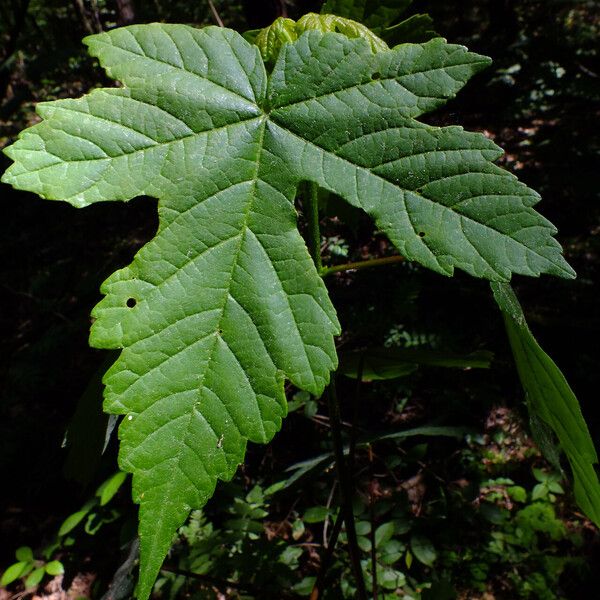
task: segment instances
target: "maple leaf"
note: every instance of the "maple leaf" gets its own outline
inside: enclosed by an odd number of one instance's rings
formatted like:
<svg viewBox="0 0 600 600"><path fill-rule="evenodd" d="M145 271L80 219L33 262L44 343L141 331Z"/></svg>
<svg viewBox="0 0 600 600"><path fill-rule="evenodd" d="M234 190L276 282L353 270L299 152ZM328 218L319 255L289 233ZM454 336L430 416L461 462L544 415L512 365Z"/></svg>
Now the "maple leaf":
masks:
<svg viewBox="0 0 600 600"><path fill-rule="evenodd" d="M503 282L513 274L573 276L553 236L555 228L532 208L539 196L491 162L502 153L492 141L458 127L430 127L415 118L441 106L490 60L440 39L374 52L367 41L334 33L307 31L294 43L284 45L269 76L258 48L226 28L152 24L117 29L85 39L90 52L123 88L95 90L79 99L38 104L42 122L26 130L6 152L14 161L2 180L50 199L62 199L77 207L146 195L158 198L159 230L128 266L112 275L101 287L105 297L93 311L92 346L123 350L105 377L105 411L126 416L120 428L120 467L133 473L133 496L140 505L141 563L138 596L146 599L177 528L212 495L217 479L229 479L243 459L247 441L268 443L286 415L284 379L318 397L338 364L333 339L340 331L334 308L297 228L294 201L299 183L308 180L330 190L369 213L406 258L449 276L456 266L473 275Z"/></svg>

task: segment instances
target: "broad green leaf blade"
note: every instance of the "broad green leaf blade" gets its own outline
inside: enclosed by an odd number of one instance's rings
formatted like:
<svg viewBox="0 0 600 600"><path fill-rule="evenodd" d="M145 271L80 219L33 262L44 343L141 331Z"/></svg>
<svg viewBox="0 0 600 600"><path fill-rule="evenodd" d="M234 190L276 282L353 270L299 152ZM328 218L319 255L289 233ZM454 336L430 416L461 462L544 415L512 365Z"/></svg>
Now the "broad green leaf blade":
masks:
<svg viewBox="0 0 600 600"><path fill-rule="evenodd" d="M537 194L491 162L501 156L501 150L483 135L465 132L459 127L431 127L414 120L421 114L439 107L456 94L468 79L488 64L489 60L438 38L421 45L405 44L386 52L371 53L366 43L359 39L350 40L339 35L308 32L294 44L284 46L269 83L269 100L272 107L265 143L292 165L300 178L310 179L372 215L405 257L449 276L456 266L475 276L501 281L509 280L512 273L538 276L543 272L569 278L574 276L553 236L555 228L532 208L539 199Z"/></svg>
<svg viewBox="0 0 600 600"><path fill-rule="evenodd" d="M18 561L23 561L28 562L34 560L33 551L29 546L23 546L18 548L15 552L15 556Z"/></svg>
<svg viewBox="0 0 600 600"><path fill-rule="evenodd" d="M35 587L39 585L43 578L46 572L44 567L38 567L31 572L25 581L25 586L27 589Z"/></svg>
<svg viewBox="0 0 600 600"><path fill-rule="evenodd" d="M261 106L266 88L266 73L257 49L231 30L156 24L119 29L86 39L92 55L97 56L109 75L120 79L126 87L112 90L96 90L81 99L60 101L39 106L45 121L26 131L7 153L16 161L3 180L51 199L64 199L77 206L108 200L124 200L143 194L159 198L160 225L156 237L140 250L131 265L115 273L101 286L105 297L94 310L91 345L123 350L105 377L105 411L126 415L120 430L120 467L133 473L133 496L140 505L141 568L138 597L147 598L174 534L192 508L200 508L212 494L217 480L231 478L244 456L247 440L266 443L279 428L287 410L283 387L286 376L299 388L319 396L337 363L333 338L339 331L336 315L296 226L296 213L293 206L297 183L264 147L266 117Z"/></svg>
<svg viewBox="0 0 600 600"><path fill-rule="evenodd" d="M411 549L415 557L422 563L431 567L434 563L437 557L437 553L430 539L420 534L414 534L410 541Z"/></svg>
<svg viewBox="0 0 600 600"><path fill-rule="evenodd" d="M215 145L227 143L244 145L248 140L244 133L257 130L257 119L262 113L256 102L262 96L266 85L264 67L257 51L234 32L217 28L198 30L183 26L149 25L118 29L85 39L91 55L97 56L109 75L122 81L126 88L97 90L78 100L66 100L37 104L37 111L45 120L26 131L6 152L15 162L3 176L3 181L47 198L65 200L78 207L105 200L126 200L143 194L161 197L169 194L193 193L193 186L184 182L191 170L199 179L213 165L208 158L215 154ZM193 169L185 158L196 154L206 160ZM237 160L244 162L249 158L239 151ZM215 170L219 168L218 153L214 161Z"/></svg>
<svg viewBox="0 0 600 600"><path fill-rule="evenodd" d="M298 36L307 31L315 30L323 33L328 32L337 32L343 34L349 38L360 38L366 41L373 52L385 51L389 49L387 44L365 25L358 21L331 14L327 14L307 13L299 19L296 25Z"/></svg>
<svg viewBox="0 0 600 600"><path fill-rule="evenodd" d="M407 8L412 4L412 0L327 0L322 8L322 13L331 13L355 20L365 24L372 29L376 29L389 26L394 23Z"/></svg>
<svg viewBox="0 0 600 600"><path fill-rule="evenodd" d="M533 412L555 432L562 448L566 454L573 472L575 497L579 505L586 514L596 525L600 526L600 483L593 465L598 463L598 457L580 408L578 401L561 371L536 341L528 327L523 312L516 296L509 285L493 283L492 290L496 301L502 312L508 336L522 384L526 394L529 410Z"/></svg>
<svg viewBox="0 0 600 600"><path fill-rule="evenodd" d="M80 524L94 506L95 506L96 502L95 500L91 500L86 503L82 508L82 509L68 516L61 525L58 532L58 536L61 537L66 535L72 531L76 527Z"/></svg>
<svg viewBox="0 0 600 600"><path fill-rule="evenodd" d="M308 476L317 476L333 465L335 461L333 453L326 453L310 459L296 463L287 468L286 471L293 471L292 475L284 481L284 490L292 486L300 480Z"/></svg>
<svg viewBox="0 0 600 600"><path fill-rule="evenodd" d="M265 63L269 63L276 58L283 44L296 41L298 37L297 24L291 19L283 17L279 17L270 25L257 31L255 36L252 31L244 34L245 39L258 46L262 57Z"/></svg>
<svg viewBox="0 0 600 600"><path fill-rule="evenodd" d="M118 29L86 39L90 52L124 87L96 90L80 99L40 104L41 123L26 130L6 152L15 161L2 178L6 183L78 206L145 195L158 198L159 228L156 237L140 250L130 265L112 275L101 287L105 297L93 311L92 346L123 350L105 377L105 411L122 415L120 466L133 474L133 495L140 504L141 571L138 595L146 599L175 532L192 507L200 508L213 492L217 479L229 479L243 458L247 440L266 443L278 429L286 412L283 379L319 396L337 363L333 338L340 331L335 312L298 231L293 203L299 183L309 179L370 213L406 257L447 275L457 266L474 275L505 281L512 273L573 275L552 236L554 228L531 208L538 196L492 163L501 153L491 141L458 128L432 128L414 119L444 104L489 60L439 39L373 53L367 41L313 30L283 48L269 82L259 51L232 30L155 24Z"/></svg>
<svg viewBox="0 0 600 600"><path fill-rule="evenodd" d="M45 566L45 570L49 575L56 576L64 574L64 567L61 562L57 560L49 561Z"/></svg>
<svg viewBox="0 0 600 600"><path fill-rule="evenodd" d="M555 434L552 428L534 412L530 411L529 416L529 424L533 440L540 450L545 459L552 465L557 472L562 473L563 471L560 461L560 448Z"/></svg>
<svg viewBox="0 0 600 600"><path fill-rule="evenodd" d="M479 351L464 355L427 349L407 348L390 348L380 347L363 350L343 352L339 353L339 366L338 371L348 377L356 379L360 370L363 381L387 380L405 376L415 371L419 365L437 366L455 368L489 368L493 355L485 351Z"/></svg>
<svg viewBox="0 0 600 600"><path fill-rule="evenodd" d="M128 474L120 470L104 482L99 487L96 492L96 497L100 498L100 506L104 506L109 503L124 483Z"/></svg>
<svg viewBox="0 0 600 600"><path fill-rule="evenodd" d="M24 574L31 563L27 561L20 561L9 566L4 572L0 580L0 586L5 586L9 585L15 581Z"/></svg>

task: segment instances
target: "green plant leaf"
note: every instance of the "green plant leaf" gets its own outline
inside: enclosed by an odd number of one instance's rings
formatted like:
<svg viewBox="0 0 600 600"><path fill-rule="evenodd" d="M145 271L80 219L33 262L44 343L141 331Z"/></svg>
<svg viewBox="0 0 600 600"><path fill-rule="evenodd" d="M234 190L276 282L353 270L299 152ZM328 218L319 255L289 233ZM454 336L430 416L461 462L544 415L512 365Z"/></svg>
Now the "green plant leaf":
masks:
<svg viewBox="0 0 600 600"><path fill-rule="evenodd" d="M370 521L357 521L355 524L355 529L357 534L359 535L366 536L370 533L371 529L371 525Z"/></svg>
<svg viewBox="0 0 600 600"><path fill-rule="evenodd" d="M489 368L493 355L485 351L479 351L464 355L426 349L376 347L364 350L339 352L339 372L350 378L357 378L360 369L363 381L386 380L405 376L415 371L421 365L461 368Z"/></svg>
<svg viewBox="0 0 600 600"><path fill-rule="evenodd" d="M296 463L287 468L286 471L293 471L293 473L285 482L284 489L287 489L306 477L316 476L331 466L334 462L334 458L333 453L326 453L310 459Z"/></svg>
<svg viewBox="0 0 600 600"><path fill-rule="evenodd" d="M25 581L25 586L27 589L37 587L42 580L46 572L45 567L38 567L29 574Z"/></svg>
<svg viewBox="0 0 600 600"><path fill-rule="evenodd" d="M431 127L418 122L415 118L444 104L448 98L452 98L471 76L489 64L488 59L438 38L420 45L404 44L388 51L373 54L363 40L309 31L294 44L284 45L269 82L270 130L278 141L278 154L301 179L310 179L370 214L405 257L449 276L457 266L472 275L500 281L509 280L512 272L528 275L547 273L567 277L574 276L553 236L555 228L532 208L540 197L507 172L492 164L503 152L483 135L465 132L461 127Z"/></svg>
<svg viewBox="0 0 600 600"><path fill-rule="evenodd" d="M521 486L511 486L507 488L507 492L514 501L524 503L527 499L527 493L525 489Z"/></svg>
<svg viewBox="0 0 600 600"><path fill-rule="evenodd" d="M377 528L375 532L375 543L378 548L381 545L386 544L392 537L395 531L394 522L390 521L384 523Z"/></svg>
<svg viewBox="0 0 600 600"><path fill-rule="evenodd" d="M212 494L217 478L229 479L243 459L247 439L264 443L274 436L286 411L283 384L285 374L298 387L319 396L337 362L332 336L339 332L336 315L297 229L294 207L294 179L281 174L263 112L266 74L257 50L229 29L154 25L128 28L89 38L86 42L110 75L121 79L127 88L95 91L80 100L59 101L38 107L45 121L24 135L9 152L17 162L4 178L51 198L63 198L77 206L113 199L124 200L144 193L159 197L160 228L157 236L138 253L132 265L114 274L101 288L107 297L95 308L91 342L96 347L123 348L121 356L105 377L105 410L127 415L120 429L122 469L134 472L134 498L140 503L141 571L139 595L146 598L175 531L183 523L191 507L201 507ZM31 147L41 143L45 149L31 153Z"/></svg>
<svg viewBox="0 0 600 600"><path fill-rule="evenodd" d="M529 416L530 427L533 439L547 461L553 466L555 470L562 473L562 467L560 463L560 449L557 442L556 436L552 428L534 412L530 411Z"/></svg>
<svg viewBox="0 0 600 600"><path fill-rule="evenodd" d="M400 440L416 436L443 437L450 437L459 439L463 438L470 431L462 427L440 426L422 426L404 430L387 432L380 433L363 437L356 444L360 447L380 441L389 440Z"/></svg>
<svg viewBox="0 0 600 600"><path fill-rule="evenodd" d="M18 548L15 552L15 556L18 561L32 561L34 557L33 558L33 553L31 548L27 546L23 546Z"/></svg>
<svg viewBox="0 0 600 600"><path fill-rule="evenodd" d="M175 532L193 507L201 507L213 493L217 479L230 479L243 459L247 440L266 444L279 428L286 413L284 379L319 397L337 363L333 338L340 331L334 309L298 230L293 202L300 182L310 180L369 212L406 257L449 276L456 266L476 276L505 281L512 273L573 275L552 235L555 229L531 208L538 196L491 162L502 153L486 138L455 127L433 128L414 120L421 114L441 106L490 60L439 39L375 53L367 40L311 30L283 47L269 78L257 47L227 28L150 24L117 29L85 39L90 52L122 87L96 90L78 100L61 100L37 105L43 121L27 130L5 151L14 161L2 181L51 199L62 199L77 207L146 195L158 198L159 228L156 237L140 250L130 265L114 273L101 287L105 297L94 310L90 344L122 352L105 376L105 411L126 416L120 427L120 468L133 473L133 497L140 505L141 564L138 597L146 599Z"/></svg>
<svg viewBox="0 0 600 600"><path fill-rule="evenodd" d="M371 541L368 537L358 535L357 538L357 544L360 549L365 553L370 552L372 547Z"/></svg>
<svg viewBox="0 0 600 600"><path fill-rule="evenodd" d="M316 523L321 522L325 520L329 514L329 509L325 506L315 506L307 509L303 517L303 521L307 523Z"/></svg>
<svg viewBox="0 0 600 600"><path fill-rule="evenodd" d="M313 589L316 581L316 577L312 576L308 577L305 577L299 582L292 587L292 591L301 596L309 596Z"/></svg>
<svg viewBox="0 0 600 600"><path fill-rule="evenodd" d="M257 45L266 64L272 64L278 56L284 44L295 42L304 33L308 31L331 32L339 32L350 38L361 38L367 41L373 52L388 50L388 45L363 24L350 19L331 14L307 13L296 22L291 19L282 17L277 19L270 25L261 30L255 35L245 35L246 39Z"/></svg>
<svg viewBox="0 0 600 600"><path fill-rule="evenodd" d="M0 580L0 586L6 586L15 581L24 574L30 564L28 561L20 561L9 566L4 572Z"/></svg>
<svg viewBox="0 0 600 600"><path fill-rule="evenodd" d="M119 471L103 483L98 489L95 495L100 498L100 506L105 506L113 498L127 478L127 472Z"/></svg>
<svg viewBox="0 0 600 600"><path fill-rule="evenodd" d="M58 536L61 537L67 534L75 528L85 517L93 507L97 504L97 500L93 499L85 504L82 509L68 516L61 525L58 532Z"/></svg>
<svg viewBox="0 0 600 600"><path fill-rule="evenodd" d="M598 457L577 399L559 368L538 344L528 327L522 309L514 292L508 284L492 283L492 289L494 297L502 313L506 329L521 382L525 392L529 410L534 413L554 431L569 461L573 473L575 498L583 511L596 525L600 527L600 484L593 465L598 463Z"/></svg>
<svg viewBox="0 0 600 600"><path fill-rule="evenodd" d="M49 561L45 566L45 570L49 575L56 576L64 574L64 567L61 562L57 560Z"/></svg>
<svg viewBox="0 0 600 600"><path fill-rule="evenodd" d="M413 555L423 564L427 566L432 566L437 557L436 551L431 541L425 536L418 534L414 534L411 538L410 544Z"/></svg>

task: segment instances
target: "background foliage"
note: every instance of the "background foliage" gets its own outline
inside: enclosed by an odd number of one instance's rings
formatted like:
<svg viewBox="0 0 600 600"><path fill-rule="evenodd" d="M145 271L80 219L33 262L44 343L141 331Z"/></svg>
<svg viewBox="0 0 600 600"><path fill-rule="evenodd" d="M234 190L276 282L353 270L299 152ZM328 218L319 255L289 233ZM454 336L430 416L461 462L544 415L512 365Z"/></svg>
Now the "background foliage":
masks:
<svg viewBox="0 0 600 600"><path fill-rule="evenodd" d="M450 281L408 264L340 276L327 282L346 332L341 348L364 344L449 349L463 353L485 348L496 353L490 370L451 370L425 366L402 379L364 384L357 402L355 381L339 380L345 421L360 423L357 438L371 437L369 445L359 445L356 458L356 512L367 580L372 572L370 545L378 546L377 580L383 597L398 597L395 589L422 598L580 598L598 582L591 567L598 558L598 532L578 514L556 467L543 460L529 438L522 396L498 314L493 308L486 285L461 275ZM104 454L106 418L100 415L100 374L111 359L87 346L89 311L99 298L99 282L131 258L156 229L153 207L139 200L126 205L94 206L80 212L2 187L5 231L0 242L4 260L0 320L3 344L0 420L0 568L24 562L11 590L40 570L28 587L51 586L61 578L56 560L65 567L63 586L99 598L113 581L113 597L129 597L136 548L131 543L136 518L126 485L97 488L114 474L116 447L112 437ZM600 373L595 345L600 322L597 299L599 260L599 207L595 167L599 147L594 125L600 111L600 92L597 47L600 19L594 2L572 0L443 2L415 2L408 13L429 13L442 36L494 58L494 65L480 76L448 107L428 117L428 123L457 124L486 133L507 149L505 165L544 196L539 209L558 226L568 259L579 274L574 283L547 278L515 282L535 335L564 371L580 400L595 440L599 438L600 416L594 402ZM304 594L319 571L322 541L337 512L331 462L302 463L329 452L327 408L289 388L293 410L281 433L269 448L253 447L235 482L218 487L218 495L181 530L156 593L162 597L278 597ZM207 2L0 1L0 143L4 144L33 119L33 102L78 95L92 87L109 84L85 54L80 41L85 34L132 21L215 22ZM342 226L334 197L324 215L325 255L332 264L386 255L389 245L361 215L349 210ZM229 26L244 29L263 26L285 11L294 18L320 3L214 2L216 13ZM328 571L332 598L351 596L352 583L343 534ZM429 434L377 441L377 435L423 426L454 427L450 436L431 428ZM78 434L77 422L94 423L94 433ZM193 572L205 578L178 575L172 571Z"/></svg>

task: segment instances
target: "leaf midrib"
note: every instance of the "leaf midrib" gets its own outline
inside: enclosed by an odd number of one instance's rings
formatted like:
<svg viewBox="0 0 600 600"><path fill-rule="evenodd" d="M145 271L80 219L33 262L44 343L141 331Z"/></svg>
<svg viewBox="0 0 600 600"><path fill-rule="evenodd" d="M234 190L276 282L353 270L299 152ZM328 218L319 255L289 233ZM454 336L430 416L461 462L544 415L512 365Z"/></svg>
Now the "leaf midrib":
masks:
<svg viewBox="0 0 600 600"><path fill-rule="evenodd" d="M211 368L220 334L226 306L230 296L230 291L236 266L239 259L244 237L248 228L249 218L255 194L249 193L245 209L244 217L236 251L232 260L232 266L228 282L224 287L223 302L219 308L220 316L214 332L207 334L203 339L214 336L210 354L200 380L197 385L197 391L199 395L204 386L204 382ZM189 478L180 467L184 448L190 448L186 441L189 435L193 412L198 409L199 399L194 404L191 412L187 416L188 420L179 450L173 460L177 467L177 472ZM266 119L264 119L259 138L254 175L252 180L254 188L257 184L265 130L266 126ZM175 477L170 483L171 490L177 487L177 482ZM232 426L237 427L235 419L231 417ZM233 357L237 358L230 348ZM223 339L224 343L228 346L227 341ZM208 426L211 425L204 419ZM258 405L259 413L261 407Z"/></svg>
<svg viewBox="0 0 600 600"><path fill-rule="evenodd" d="M230 295L229 293L235 269L241 248L244 235L247 228L253 196L249 194L242 230L233 262L229 280L224 295L224 300L220 308L220 317L215 331L205 335L202 340L214 335L214 341L210 350L210 355L203 372L202 377L198 383L197 390L198 395L204 386L204 381L210 368L215 353L226 305ZM190 433L191 424L194 411L198 412L202 417L202 412L198 410L199 398L194 404L191 411L187 415L187 423L185 427L185 432L181 439L177 453L171 460L177 469L177 476L168 481L169 496L177 495L178 477L182 476L188 480L197 491L198 489L195 481L191 480L184 470L180 467L185 449L193 450L186 441ZM257 152L256 166L253 180L255 185L258 178L258 174L261 154L261 143ZM217 477L213 477L206 469L200 459L203 469L216 486ZM165 515L166 506L163 502L159 508L160 515ZM157 535L153 535L151 543L153 547L158 543ZM259 138L263 139L266 122L264 124ZM205 423L216 433L205 418ZM234 427L236 420L232 418L231 422ZM151 551L150 556L154 555L156 551ZM225 409L229 412L225 405Z"/></svg>
<svg viewBox="0 0 600 600"><path fill-rule="evenodd" d="M246 123L247 124L255 120L259 120L264 119L264 113L243 119L214 128L191 133L184 136L163 142L155 141L155 144L151 145L128 152L124 152L116 156L97 157L78 159L65 159L46 149L41 150L33 150L33 152L44 152L59 159L60 162L50 164L38 169L29 169L27 173L34 173L60 164L67 163L105 161L118 160L121 158L157 148L164 147L181 142L191 138L198 137L216 132ZM124 125L124 128L136 131ZM88 140L82 137L81 139Z"/></svg>
<svg viewBox="0 0 600 600"><path fill-rule="evenodd" d="M401 79L415 75L439 71L443 72L456 81L447 71L448 68L464 66L466 64L476 64L477 60L472 63L468 63L438 67L431 69L424 69L405 73L399 76L389 76L350 85L339 89L294 101L284 104L272 106L272 112L282 111L307 102L316 101L355 89L359 91L363 88L372 85L381 85L386 82L395 82L406 92L419 100L449 100L453 95L447 94L440 96L429 96L418 94L411 90L402 83ZM270 89L267 94L270 102L273 97L273 90ZM389 52L394 52L392 48Z"/></svg>
<svg viewBox="0 0 600 600"><path fill-rule="evenodd" d="M255 197L256 188L260 166L260 162L266 126L266 118L264 118L258 140L255 170L252 179L247 181L252 181L252 190L248 195L248 200L246 204L243 222L239 236L238 244L232 262L232 266L228 281L224 289L228 290L224 296L224 300L220 308L221 313L217 327L217 333L206 368L199 382L199 388L203 387L206 374L209 370L213 357L218 337L220 337L218 333L221 329L224 314L233 280L234 273L236 268L243 243L248 227L249 216Z"/></svg>

